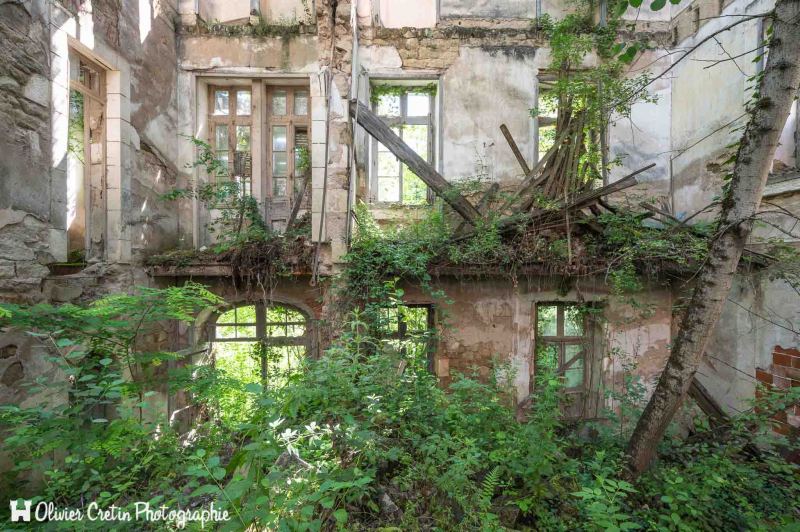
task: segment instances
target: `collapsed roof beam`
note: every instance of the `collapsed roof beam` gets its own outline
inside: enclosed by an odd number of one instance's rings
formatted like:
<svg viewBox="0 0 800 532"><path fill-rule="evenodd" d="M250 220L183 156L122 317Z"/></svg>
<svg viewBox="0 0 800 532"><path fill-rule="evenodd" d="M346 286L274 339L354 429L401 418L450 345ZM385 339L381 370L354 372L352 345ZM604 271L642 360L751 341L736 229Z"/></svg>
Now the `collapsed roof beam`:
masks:
<svg viewBox="0 0 800 532"><path fill-rule="evenodd" d="M376 115L367 107L362 102L350 101L350 112L360 126L387 148L434 192L453 208L467 222L473 226L480 220L482 214L450 183L427 162L415 152Z"/></svg>

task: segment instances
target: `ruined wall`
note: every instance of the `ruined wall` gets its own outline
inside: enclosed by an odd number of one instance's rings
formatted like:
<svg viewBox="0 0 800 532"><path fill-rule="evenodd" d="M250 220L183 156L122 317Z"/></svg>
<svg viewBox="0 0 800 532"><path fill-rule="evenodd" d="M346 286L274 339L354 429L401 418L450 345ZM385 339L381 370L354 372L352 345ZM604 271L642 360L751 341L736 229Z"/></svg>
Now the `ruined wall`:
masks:
<svg viewBox="0 0 800 532"><path fill-rule="evenodd" d="M499 128L504 122L530 163L534 159L535 129L529 110L536 106L537 71L548 66L549 58L543 39L527 21L518 24L500 20L451 20L442 22L433 29L405 28L399 30L368 26L361 28L359 58L367 76L374 78L417 79L439 79L438 127L434 133L438 149L435 155L436 165L447 179L453 181L469 178L506 182L518 180L522 172Z"/></svg>
<svg viewBox="0 0 800 532"><path fill-rule="evenodd" d="M739 140L741 134L733 129L745 123L744 106L751 96L750 82L746 79L756 73L757 64L753 63L760 40L759 21L753 20L739 25L734 31L724 32L717 36L721 47L713 39L707 42L676 66L672 72L672 164L674 185L674 211L680 215L690 215L709 204L721 189L721 165L729 156L729 145ZM681 47L690 47L713 32L729 24L730 16L708 20L697 33L677 44ZM770 10L771 1L748 2L740 1L727 6L725 15L740 15L744 13L760 13ZM711 61L728 59L728 55L739 58L735 61L726 61L711 65ZM709 14L701 12L704 19ZM705 9L705 3L697 4Z"/></svg>
<svg viewBox="0 0 800 532"><path fill-rule="evenodd" d="M5 299L18 300L36 299L40 281L49 272L44 265L54 260L50 251L51 237L50 227L63 227L66 215L57 208L64 203L63 191L54 188L50 178L51 133L50 128L50 65L48 59L50 28L49 8L44 2L0 3L0 37L4 50L0 62L0 164L0 293Z"/></svg>
<svg viewBox="0 0 800 532"><path fill-rule="evenodd" d="M462 278L435 278L434 289L444 291L444 298L434 300L414 286L405 286L405 302L435 304L436 310L437 330L440 336L435 355L435 372L444 385L449 384L457 373L485 378L502 365L508 364L513 374L513 384L518 402L522 403L533 390L535 371L534 357L536 346L535 308L537 303L578 302L597 305L602 309L602 317L592 332L596 365L586 365L598 399L603 403L595 407L598 414L603 406L614 407L613 403L605 399L605 392L624 392L624 375L629 374L640 378L651 390L668 356L672 323L671 292L669 288L652 286L646 291L627 297L611 295L602 279L580 278L571 289L565 290L558 278L530 275L513 283L505 277Z"/></svg>

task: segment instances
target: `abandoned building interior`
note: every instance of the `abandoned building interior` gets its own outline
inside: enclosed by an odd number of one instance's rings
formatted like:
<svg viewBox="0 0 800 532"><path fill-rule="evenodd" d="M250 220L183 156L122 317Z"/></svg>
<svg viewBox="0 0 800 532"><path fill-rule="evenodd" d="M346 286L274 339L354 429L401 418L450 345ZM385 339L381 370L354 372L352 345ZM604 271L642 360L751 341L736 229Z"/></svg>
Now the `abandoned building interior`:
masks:
<svg viewBox="0 0 800 532"><path fill-rule="evenodd" d="M303 367L302 360L322 357L336 335L337 286L366 214L378 230L390 231L439 211L454 229L453 240L463 239L487 212L527 211L553 234L571 234L570 223L591 234L595 218L629 206L648 213L641 222L654 231L710 223L716 216L730 152L747 120L748 89L765 64L766 22L754 17L720 33L732 20L773 9L772 0L682 0L655 11L630 7L621 16L623 32L650 43L628 63L622 79L652 78L628 112L587 133L579 113L570 115L548 97L560 84L550 43L536 21L557 20L579 8L572 2L527 0L28 0L0 3L0 117L0 301L16 304L83 304L139 286L163 288L197 281L225 301L188 324L165 321L146 341L184 357L169 364L217 364L247 383L284 382ZM612 288L606 268L593 266L591 253L566 237L568 269L532 262L510 271L502 266L442 262L431 268L428 287L405 278L397 281L401 302L385 311L386 340L415 355L446 389L460 373L485 379L502 367L512 384L518 417L531 407L539 359L550 359L564 377L563 416L570 419L601 419L631 375L652 389L666 362L680 321L678 309L693 279L659 271L645 279L631 295ZM796 382L800 358L800 300L794 284L760 272L775 241L797 247L800 206L800 111L796 100L782 133L761 204L764 223L757 224L746 249L749 266L741 267L695 378L699 387L729 414L745 410L761 382L784 388ZM266 280L220 252L220 221L230 214L227 201L250 207L270 234L291 242L293 253L279 274ZM24 384L33 378L59 379L37 340L17 329L0 331L0 404L33 402ZM158 385L148 397L151 414L190 427L195 415L189 396ZM597 174L579 169L580 147L593 144L604 161ZM786 434L800 427L800 406L776 417L776 430ZM540 186L537 199L566 207L554 215L515 193ZM201 192L223 182L234 185L234 195L212 203ZM590 68L603 60L590 52L575 69ZM607 1L592 6L595 22L606 18ZM248 355L256 344L265 346L256 358ZM240 403L223 406L233 416Z"/></svg>

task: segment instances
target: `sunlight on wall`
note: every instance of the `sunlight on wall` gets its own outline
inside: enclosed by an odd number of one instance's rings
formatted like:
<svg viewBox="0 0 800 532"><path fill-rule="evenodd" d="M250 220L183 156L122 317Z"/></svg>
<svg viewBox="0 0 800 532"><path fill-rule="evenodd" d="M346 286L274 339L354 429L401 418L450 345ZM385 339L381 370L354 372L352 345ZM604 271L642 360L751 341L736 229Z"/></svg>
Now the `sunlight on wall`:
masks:
<svg viewBox="0 0 800 532"><path fill-rule="evenodd" d="M152 9L151 0L139 0L139 30L140 42L144 43L152 28Z"/></svg>

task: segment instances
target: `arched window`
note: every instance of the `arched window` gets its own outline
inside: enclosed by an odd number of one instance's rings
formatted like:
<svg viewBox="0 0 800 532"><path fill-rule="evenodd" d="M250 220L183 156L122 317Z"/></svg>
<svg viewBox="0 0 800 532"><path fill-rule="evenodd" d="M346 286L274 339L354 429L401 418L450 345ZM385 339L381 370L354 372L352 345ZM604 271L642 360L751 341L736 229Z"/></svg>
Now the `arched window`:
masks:
<svg viewBox="0 0 800 532"><path fill-rule="evenodd" d="M282 386L290 376L298 371L304 358L308 354L309 343L308 324L305 315L297 309L284 305L266 305L260 304L237 306L221 313L213 324L210 336L212 342L214 359L218 368L225 369L229 375L244 382L260 382L266 386Z"/></svg>

